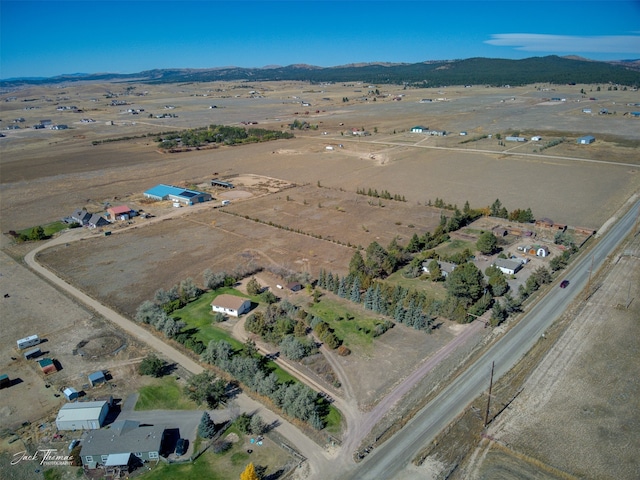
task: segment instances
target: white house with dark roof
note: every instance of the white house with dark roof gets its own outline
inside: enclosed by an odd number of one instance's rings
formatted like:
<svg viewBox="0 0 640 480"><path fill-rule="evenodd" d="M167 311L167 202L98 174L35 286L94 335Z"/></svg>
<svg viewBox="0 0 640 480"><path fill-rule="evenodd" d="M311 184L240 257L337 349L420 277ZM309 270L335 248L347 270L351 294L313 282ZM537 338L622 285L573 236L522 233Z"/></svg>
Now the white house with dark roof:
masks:
<svg viewBox="0 0 640 480"><path fill-rule="evenodd" d="M251 307L251 301L248 299L228 294L220 294L211 303L213 312L220 312L232 316L237 317L249 311Z"/></svg>
<svg viewBox="0 0 640 480"><path fill-rule="evenodd" d="M523 265L520 261L510 260L511 259L496 258L492 265L498 268L505 274L513 275L519 271L523 266Z"/></svg>
<svg viewBox="0 0 640 480"><path fill-rule="evenodd" d="M159 460L165 428L153 425L141 426L139 422L131 420L121 420L115 422L107 429L98 430L88 433L83 441L80 455L84 468L95 469L101 466L113 467L138 466L146 462Z"/></svg>

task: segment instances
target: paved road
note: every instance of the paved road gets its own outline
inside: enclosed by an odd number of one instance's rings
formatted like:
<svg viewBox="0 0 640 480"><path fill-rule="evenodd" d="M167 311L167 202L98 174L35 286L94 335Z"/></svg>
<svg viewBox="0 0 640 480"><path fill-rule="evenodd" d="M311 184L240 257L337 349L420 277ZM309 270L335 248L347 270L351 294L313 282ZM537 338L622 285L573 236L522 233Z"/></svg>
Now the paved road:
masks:
<svg viewBox="0 0 640 480"><path fill-rule="evenodd" d="M580 258L565 276L571 283L567 289L561 289L556 286L521 319L519 323L510 330L482 356L426 406L397 434L374 451L352 471L336 473L331 478L367 480L365 479L391 479L407 465L416 455L425 446L478 396L487 389L492 362L495 361L495 378L499 378L511 368L526 354L545 331L579 295L583 295L589 281L591 268L596 272L620 243L633 229L640 214L640 202L636 202L630 210L600 238L599 243L586 255Z"/></svg>

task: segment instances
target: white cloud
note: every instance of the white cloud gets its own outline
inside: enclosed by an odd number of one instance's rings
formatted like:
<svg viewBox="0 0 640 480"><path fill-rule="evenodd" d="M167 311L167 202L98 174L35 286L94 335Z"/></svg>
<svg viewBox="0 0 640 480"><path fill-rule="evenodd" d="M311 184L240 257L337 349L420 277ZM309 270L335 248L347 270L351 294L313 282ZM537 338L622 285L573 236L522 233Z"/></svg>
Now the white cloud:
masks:
<svg viewBox="0 0 640 480"><path fill-rule="evenodd" d="M483 42L495 46L514 47L518 50L530 52L584 53L624 53L640 55L640 36L628 35L596 36L578 36L556 35L521 33L512 33L510 34L493 34L491 39Z"/></svg>

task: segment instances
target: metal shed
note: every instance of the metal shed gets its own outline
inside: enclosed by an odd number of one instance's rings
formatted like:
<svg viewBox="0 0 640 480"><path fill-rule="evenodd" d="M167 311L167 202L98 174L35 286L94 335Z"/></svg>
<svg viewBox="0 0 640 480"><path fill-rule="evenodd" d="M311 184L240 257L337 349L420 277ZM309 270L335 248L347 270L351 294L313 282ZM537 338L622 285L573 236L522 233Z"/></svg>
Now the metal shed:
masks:
<svg viewBox="0 0 640 480"><path fill-rule="evenodd" d="M109 411L108 405L106 401L98 401L96 402L88 402L68 403L62 406L56 418L56 427L60 430L87 430L98 429L102 426Z"/></svg>
<svg viewBox="0 0 640 480"><path fill-rule="evenodd" d="M103 372L102 371L98 371L88 375L88 379L91 385L91 386L95 386L98 384L106 382L106 378Z"/></svg>
<svg viewBox="0 0 640 480"><path fill-rule="evenodd" d="M63 390L63 393L67 399L67 400L71 401L77 399L79 396L79 392L72 387L68 387Z"/></svg>

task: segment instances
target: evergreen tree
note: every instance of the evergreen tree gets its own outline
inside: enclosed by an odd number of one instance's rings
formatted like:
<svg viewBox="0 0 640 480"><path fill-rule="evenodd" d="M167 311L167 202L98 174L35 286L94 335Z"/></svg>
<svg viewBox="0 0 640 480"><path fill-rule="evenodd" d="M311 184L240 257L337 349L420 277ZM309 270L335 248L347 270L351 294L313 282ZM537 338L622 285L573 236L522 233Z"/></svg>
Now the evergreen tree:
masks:
<svg viewBox="0 0 640 480"><path fill-rule="evenodd" d="M333 291L334 287L334 280L333 276L331 272L329 272L326 277L325 285L325 289L329 291Z"/></svg>
<svg viewBox="0 0 640 480"><path fill-rule="evenodd" d="M373 286L369 286L369 287L365 293L363 301L363 305L365 309L373 310L373 294L374 290Z"/></svg>
<svg viewBox="0 0 640 480"><path fill-rule="evenodd" d="M326 273L324 269L323 268L319 270L319 275L317 283L318 287L323 288L325 288Z"/></svg>
<svg viewBox="0 0 640 480"><path fill-rule="evenodd" d="M208 439L208 438L212 438L215 433L216 429L215 424L212 420L207 412L203 412L203 413L198 429L198 433L200 437Z"/></svg>
<svg viewBox="0 0 640 480"><path fill-rule="evenodd" d="M355 303L360 303L361 299L360 294L361 284L359 276L355 276L353 282L351 289L350 296L350 300Z"/></svg>
<svg viewBox="0 0 640 480"><path fill-rule="evenodd" d="M347 290L346 286L347 282L346 277L344 277L340 279L338 289L336 294L342 298L346 298L347 294Z"/></svg>
<svg viewBox="0 0 640 480"><path fill-rule="evenodd" d="M396 304L394 315L394 320L399 323L403 323L404 321L405 311L403 307L401 301Z"/></svg>

